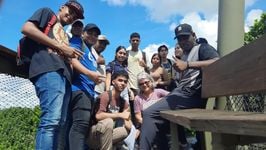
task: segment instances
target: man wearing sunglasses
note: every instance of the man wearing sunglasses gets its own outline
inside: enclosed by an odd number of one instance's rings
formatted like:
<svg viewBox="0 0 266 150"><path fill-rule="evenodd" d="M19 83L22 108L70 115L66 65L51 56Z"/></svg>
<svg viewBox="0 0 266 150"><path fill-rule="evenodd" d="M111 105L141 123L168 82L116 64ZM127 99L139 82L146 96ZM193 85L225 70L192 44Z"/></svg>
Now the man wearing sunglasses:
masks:
<svg viewBox="0 0 266 150"><path fill-rule="evenodd" d="M183 50L183 55L181 59L173 57L175 62L173 66L175 70L182 72L182 75L180 79L179 83L175 89L168 95L158 102L151 106L143 112L143 122L141 130L140 145L140 149L143 150L151 149L152 144L156 136L161 137L160 132L163 135L167 133L161 132L165 126L168 122L160 116L160 111L169 110L174 110L190 108L205 108L207 100L201 98L202 72L202 67L207 66L216 61L219 57L217 51L213 47L206 43L200 44L196 43L196 35L189 24L182 24L177 26L175 30L175 38ZM168 144L167 138L160 138L160 143L158 143L159 149L169 149Z"/></svg>

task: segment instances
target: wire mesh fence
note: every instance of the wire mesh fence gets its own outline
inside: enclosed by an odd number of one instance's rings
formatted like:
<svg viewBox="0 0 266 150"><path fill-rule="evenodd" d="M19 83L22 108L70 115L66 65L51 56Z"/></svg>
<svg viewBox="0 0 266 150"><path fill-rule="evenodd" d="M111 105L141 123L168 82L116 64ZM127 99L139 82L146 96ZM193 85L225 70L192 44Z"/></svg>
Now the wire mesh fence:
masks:
<svg viewBox="0 0 266 150"><path fill-rule="evenodd" d="M246 94L240 95L230 96L226 98L226 105L225 110L236 111L255 112L266 113L266 97L265 93L260 93L256 94ZM237 150L266 150L266 142L264 143L259 143L247 145L237 146Z"/></svg>
<svg viewBox="0 0 266 150"><path fill-rule="evenodd" d="M5 109L13 107L32 108L33 108L38 105L39 105L39 101L35 91L34 87L30 81L26 79L14 76L7 75L5 74L0 74L0 109Z"/></svg>
<svg viewBox="0 0 266 150"><path fill-rule="evenodd" d="M36 132L39 120L39 116L40 112L38 108L39 102L38 98L36 95L35 89L33 85L29 80L18 77L5 74L0 74L0 150L29 150L34 149Z"/></svg>

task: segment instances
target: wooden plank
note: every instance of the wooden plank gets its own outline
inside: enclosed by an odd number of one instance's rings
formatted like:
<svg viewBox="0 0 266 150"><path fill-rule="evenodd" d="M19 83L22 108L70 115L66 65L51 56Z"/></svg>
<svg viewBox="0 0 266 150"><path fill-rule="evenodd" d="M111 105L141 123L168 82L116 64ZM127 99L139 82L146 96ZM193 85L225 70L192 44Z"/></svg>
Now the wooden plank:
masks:
<svg viewBox="0 0 266 150"><path fill-rule="evenodd" d="M191 128L200 131L209 131L219 133L223 133L243 135L266 136L266 114L247 112L233 112L216 110L194 109L187 109L189 110L162 111L161 114L162 117L170 121L181 125L187 128Z"/></svg>
<svg viewBox="0 0 266 150"><path fill-rule="evenodd" d="M266 34L260 38L247 45L246 45L231 53L225 56L214 63L204 68L203 67L202 97L208 98L209 97L213 97L229 95L233 95L254 92L261 92L266 91L266 41Z"/></svg>

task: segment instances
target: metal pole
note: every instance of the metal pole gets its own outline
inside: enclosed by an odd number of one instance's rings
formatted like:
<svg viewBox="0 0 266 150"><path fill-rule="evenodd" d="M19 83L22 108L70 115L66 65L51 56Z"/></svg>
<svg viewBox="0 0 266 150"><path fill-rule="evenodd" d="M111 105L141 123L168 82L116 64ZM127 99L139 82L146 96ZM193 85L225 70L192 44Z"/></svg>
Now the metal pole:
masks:
<svg viewBox="0 0 266 150"><path fill-rule="evenodd" d="M221 57L226 55L241 47L244 43L244 7L245 1L243 0L219 0L219 9L218 30L218 52L220 53ZM216 103L216 107L219 109L224 109L225 107L226 102L224 98L220 99L219 97Z"/></svg>
<svg viewBox="0 0 266 150"><path fill-rule="evenodd" d="M244 7L245 1L243 0L219 0L219 7L218 34L218 51L222 57L230 53L244 45ZM212 138L213 138L212 148L215 149L223 149L232 150L230 149L234 150L236 145L232 145L233 141L237 141L238 139L234 136L227 136L220 134L213 134ZM226 105L226 98L224 97L220 97L216 99L216 108L219 109L224 110Z"/></svg>

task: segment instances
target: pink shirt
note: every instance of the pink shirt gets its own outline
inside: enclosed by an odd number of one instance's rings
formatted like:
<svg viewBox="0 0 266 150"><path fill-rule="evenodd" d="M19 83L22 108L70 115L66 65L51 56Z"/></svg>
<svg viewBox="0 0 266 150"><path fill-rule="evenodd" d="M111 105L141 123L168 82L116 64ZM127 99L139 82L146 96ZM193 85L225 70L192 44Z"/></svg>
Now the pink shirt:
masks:
<svg viewBox="0 0 266 150"><path fill-rule="evenodd" d="M134 105L135 113L140 112L144 110L161 99L163 97L167 95L168 95L169 92L165 90L161 89L154 89L154 90L150 97L148 98L147 98L141 94L136 96L135 98Z"/></svg>

